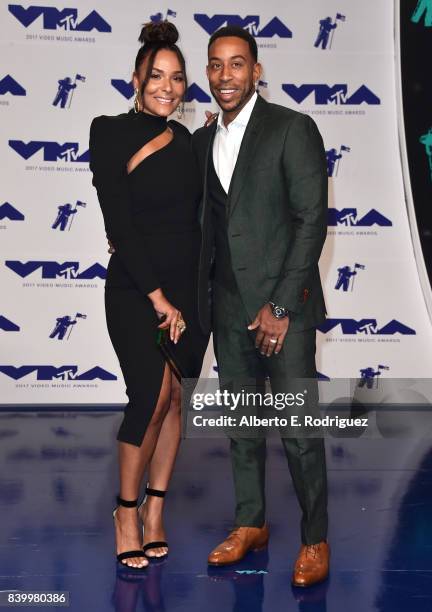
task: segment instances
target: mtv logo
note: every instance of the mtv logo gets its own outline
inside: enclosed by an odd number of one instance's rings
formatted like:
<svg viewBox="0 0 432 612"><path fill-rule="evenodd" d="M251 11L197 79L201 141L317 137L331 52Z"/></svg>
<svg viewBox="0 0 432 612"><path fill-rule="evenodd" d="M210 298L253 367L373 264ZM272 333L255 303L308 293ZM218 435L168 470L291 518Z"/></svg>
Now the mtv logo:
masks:
<svg viewBox="0 0 432 612"><path fill-rule="evenodd" d="M0 205L0 220L7 219L14 221L23 221L25 217L20 211L7 202L3 203L5 204Z"/></svg>
<svg viewBox="0 0 432 612"><path fill-rule="evenodd" d="M80 162L85 163L89 163L89 150L79 155L79 143L69 142L61 144L55 142L37 141L30 141L26 143L20 140L9 140L9 146L23 158L27 160L41 150L43 151L43 161L63 161L67 163L75 163Z"/></svg>
<svg viewBox="0 0 432 612"><path fill-rule="evenodd" d="M59 9L52 6L32 6L25 8L21 5L10 4L8 7L9 12L26 28L33 24L41 16L44 30L52 30L63 29L69 31L74 31L89 32L93 30L100 32L111 32L111 26L97 11L93 10L81 21L78 20L78 9L72 8Z"/></svg>
<svg viewBox="0 0 432 612"><path fill-rule="evenodd" d="M26 91L12 76L8 74L0 80L0 95L5 95L9 93L14 96L26 96Z"/></svg>
<svg viewBox="0 0 432 612"><path fill-rule="evenodd" d="M379 327L376 319L361 319L358 321L354 319L343 318L339 319L335 318L328 318L322 325L318 326L318 330L325 334L334 329L340 328L343 335L356 335L360 334L367 335L393 335L397 334L406 335L416 335L416 331L404 324L394 319L382 327Z"/></svg>
<svg viewBox="0 0 432 612"><path fill-rule="evenodd" d="M382 227L388 227L393 225L389 219L375 209L372 209L359 219L357 217L357 208L347 208L340 210L333 208L328 208L328 226L332 227L335 226L368 227L375 225Z"/></svg>
<svg viewBox="0 0 432 612"><path fill-rule="evenodd" d="M20 331L20 327L5 317L1 315L0 316L0 330L2 330L8 332Z"/></svg>
<svg viewBox="0 0 432 612"><path fill-rule="evenodd" d="M209 95L195 83L192 83L188 88L185 97L185 102L191 102L195 100L200 103L211 103L211 99Z"/></svg>
<svg viewBox="0 0 432 612"><path fill-rule="evenodd" d="M210 35L222 27L230 25L238 26L248 31L252 36L260 38L271 38L275 36L282 38L292 38L292 31L277 17L272 18L265 26L260 27L260 17L257 15L249 15L244 18L238 15L221 14L217 14L211 17L205 14L194 14L195 21Z"/></svg>
<svg viewBox="0 0 432 612"><path fill-rule="evenodd" d="M46 279L52 279L61 278L64 280L88 280L96 278L106 279L106 268L97 262L83 271L79 273L79 262L68 262L60 263L52 261L30 261L25 263L15 260L6 260L5 265L20 277L25 278L41 268L42 272L41 278Z"/></svg>
<svg viewBox="0 0 432 612"><path fill-rule="evenodd" d="M118 380L116 376L103 368L96 366L79 375L77 365L66 365L58 367L47 365L26 365L15 367L16 366L0 365L0 372L14 380L19 380L27 376L32 373L36 372L36 379L48 381L51 380L77 380L77 381L98 379L104 381L111 381Z"/></svg>
<svg viewBox="0 0 432 612"><path fill-rule="evenodd" d="M314 94L314 103L317 105L360 105L363 103L370 105L381 105L380 98L366 86L362 85L354 92L350 96L348 93L348 84L338 84L331 86L323 84L303 84L298 86L289 82L288 84L282 84L282 88L296 103L300 104L306 100L311 94Z"/></svg>

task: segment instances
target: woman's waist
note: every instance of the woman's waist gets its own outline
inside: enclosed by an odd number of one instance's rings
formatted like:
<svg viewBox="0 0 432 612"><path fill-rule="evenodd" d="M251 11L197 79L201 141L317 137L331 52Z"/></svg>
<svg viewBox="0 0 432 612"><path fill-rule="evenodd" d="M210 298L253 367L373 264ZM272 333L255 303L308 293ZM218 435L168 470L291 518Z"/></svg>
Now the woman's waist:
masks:
<svg viewBox="0 0 432 612"><path fill-rule="evenodd" d="M163 234L175 236L177 234L200 234L200 223L195 219L191 220L191 219L168 221L165 219L150 219L146 216L142 214L135 214L133 217L134 224L137 230L141 235L146 236L158 235Z"/></svg>

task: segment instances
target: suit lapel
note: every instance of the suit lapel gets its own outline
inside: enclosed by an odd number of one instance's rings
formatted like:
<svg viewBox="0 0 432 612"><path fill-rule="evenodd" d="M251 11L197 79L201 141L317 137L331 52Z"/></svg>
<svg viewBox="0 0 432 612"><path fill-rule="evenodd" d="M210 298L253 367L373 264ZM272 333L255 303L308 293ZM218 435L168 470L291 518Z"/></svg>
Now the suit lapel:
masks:
<svg viewBox="0 0 432 612"><path fill-rule="evenodd" d="M237 161L234 170L229 189L227 206L228 208L228 214L230 217L238 201L243 187L245 183L245 179L259 141L259 136L264 128L263 119L266 114L266 109L267 103L259 96L254 107L243 137Z"/></svg>

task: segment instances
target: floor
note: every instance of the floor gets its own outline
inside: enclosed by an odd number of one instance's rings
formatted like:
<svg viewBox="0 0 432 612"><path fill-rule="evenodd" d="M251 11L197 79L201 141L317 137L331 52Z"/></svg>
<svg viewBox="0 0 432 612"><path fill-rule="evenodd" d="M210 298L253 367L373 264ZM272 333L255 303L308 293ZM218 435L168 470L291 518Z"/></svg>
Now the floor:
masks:
<svg viewBox="0 0 432 612"><path fill-rule="evenodd" d="M326 439L329 474L330 545L332 550L331 575L327 582L305 590L290 587L290 574L299 546L299 512L279 440L272 439L268 445L267 488L271 541L267 552L251 553L239 565L209 570L205 561L208 553L230 529L234 502L227 442L223 439L191 439L183 442L166 505L166 525L169 537L170 557L161 563L152 563L143 576L116 571L111 513L117 489L116 449L114 441L121 416L117 411L77 412L0 412L0 506L2 522L0 533L0 590L69 591L70 610L83 611L254 612L302 611L306 612L432 611L432 444L428 439Z"/></svg>

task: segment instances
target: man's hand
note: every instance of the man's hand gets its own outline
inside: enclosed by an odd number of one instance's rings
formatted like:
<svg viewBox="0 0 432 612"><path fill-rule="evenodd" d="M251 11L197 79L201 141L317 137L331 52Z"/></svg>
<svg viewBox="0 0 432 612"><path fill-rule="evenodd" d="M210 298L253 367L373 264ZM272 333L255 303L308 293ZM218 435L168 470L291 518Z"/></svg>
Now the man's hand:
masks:
<svg viewBox="0 0 432 612"><path fill-rule="evenodd" d="M261 354L270 357L273 353L278 354L282 347L286 335L288 331L290 321L288 316L278 320L272 313L270 304L266 304L258 313L254 321L248 327L249 330L254 330L258 328L255 344L256 348L260 350Z"/></svg>
<svg viewBox="0 0 432 612"><path fill-rule="evenodd" d="M217 121L218 113L213 113L210 111L206 110L205 112L206 120L204 125L205 127L209 127L216 119Z"/></svg>

